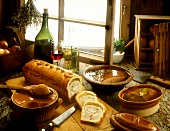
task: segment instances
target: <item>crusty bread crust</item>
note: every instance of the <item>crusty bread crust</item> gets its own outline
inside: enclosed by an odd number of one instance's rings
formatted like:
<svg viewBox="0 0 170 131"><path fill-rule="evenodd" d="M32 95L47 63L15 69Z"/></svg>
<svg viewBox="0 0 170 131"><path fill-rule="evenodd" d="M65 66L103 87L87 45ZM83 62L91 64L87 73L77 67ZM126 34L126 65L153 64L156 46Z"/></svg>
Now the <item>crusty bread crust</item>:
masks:
<svg viewBox="0 0 170 131"><path fill-rule="evenodd" d="M23 76L25 77L26 81L32 84L45 84L54 89L58 92L59 96L60 97L69 102L71 102L75 101L75 95L80 92L82 91L82 77L70 71L65 69L49 63L41 60L36 60L34 59L24 65L23 68ZM75 91L71 93L68 91L72 90L69 88L75 88L73 87L69 87L70 85L73 81L78 81L77 89L72 91Z"/></svg>
<svg viewBox="0 0 170 131"><path fill-rule="evenodd" d="M85 101L81 112L81 122L90 123L96 124L100 124L104 116L106 110L105 106L101 103L96 101ZM89 119L87 119L83 116L87 116L86 107L88 105L92 105L96 106L96 107L101 109L103 111L99 113L101 113L99 118L95 120L93 118L92 120L90 116ZM94 116L96 113L95 111Z"/></svg>
<svg viewBox="0 0 170 131"><path fill-rule="evenodd" d="M77 94L75 98L77 102L78 103L80 108L82 108L85 101L92 101L92 99L94 101L98 101L97 96L94 92L90 91L85 91L87 90L83 91L82 91ZM85 99L82 103L81 98L86 96L93 96L93 99L91 98L86 98L86 100Z"/></svg>

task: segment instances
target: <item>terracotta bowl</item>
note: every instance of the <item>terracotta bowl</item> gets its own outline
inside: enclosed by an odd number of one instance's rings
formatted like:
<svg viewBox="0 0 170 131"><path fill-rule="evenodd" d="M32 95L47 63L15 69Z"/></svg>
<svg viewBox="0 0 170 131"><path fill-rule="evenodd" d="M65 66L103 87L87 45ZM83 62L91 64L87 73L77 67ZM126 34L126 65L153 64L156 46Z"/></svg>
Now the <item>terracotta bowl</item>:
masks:
<svg viewBox="0 0 170 131"><path fill-rule="evenodd" d="M29 122L34 123L40 123L45 121L51 118L55 113L56 108L61 104L62 100L61 98L58 98L58 93L53 89L51 87L51 90L53 90L53 93L50 95L43 98L36 98L32 96L31 97L28 93L20 92L14 92L11 97L10 106L13 111L14 114L17 120Z"/></svg>
<svg viewBox="0 0 170 131"><path fill-rule="evenodd" d="M160 100L163 94L163 91L160 89L154 86L149 85L145 84L141 84L139 85L133 86L126 88L122 89L118 94L118 96L121 108L121 112L124 112L129 113L143 117L145 117L153 114L158 110L159 106Z"/></svg>
<svg viewBox="0 0 170 131"><path fill-rule="evenodd" d="M96 65L94 66L89 68L83 72L83 77L86 81L90 83L93 89L94 90L109 91L116 91L121 90L124 86L124 85L128 83L133 79L133 75L130 71L123 68L119 66L111 65Z"/></svg>

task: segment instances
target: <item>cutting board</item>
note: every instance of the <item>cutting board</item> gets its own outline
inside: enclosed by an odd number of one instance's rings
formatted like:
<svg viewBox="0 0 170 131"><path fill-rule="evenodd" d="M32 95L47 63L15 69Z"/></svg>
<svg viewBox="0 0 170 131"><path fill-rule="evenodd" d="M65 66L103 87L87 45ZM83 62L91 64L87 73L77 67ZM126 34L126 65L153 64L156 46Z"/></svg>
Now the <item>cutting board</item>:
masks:
<svg viewBox="0 0 170 131"><path fill-rule="evenodd" d="M118 113L118 112L106 103L99 98L98 98L101 103L106 107L106 112L103 119L102 118L102 122L98 125L83 123L80 120L81 112L80 108L76 110L76 112L70 117L59 127L54 128L53 131L109 131L114 130L114 126L113 128L110 122L110 118L112 114L114 114ZM17 86L21 87L29 85L30 84L26 82L24 77L20 77L18 78L10 79L6 81L6 84L9 85L13 86ZM76 103L73 103L71 104L64 101L63 102L56 110L56 112L52 119L56 117L61 114L75 104ZM51 120L44 122L40 124L38 124L38 128L42 128L43 126L49 122Z"/></svg>

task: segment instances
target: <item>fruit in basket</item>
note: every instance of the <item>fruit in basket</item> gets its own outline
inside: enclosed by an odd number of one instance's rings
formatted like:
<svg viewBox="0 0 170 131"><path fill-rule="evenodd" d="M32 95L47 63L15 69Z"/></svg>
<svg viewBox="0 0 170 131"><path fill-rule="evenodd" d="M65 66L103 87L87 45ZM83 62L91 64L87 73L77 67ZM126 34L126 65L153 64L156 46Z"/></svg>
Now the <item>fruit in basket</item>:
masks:
<svg viewBox="0 0 170 131"><path fill-rule="evenodd" d="M9 48L8 47L8 43L4 40L0 40L0 48L5 49Z"/></svg>
<svg viewBox="0 0 170 131"><path fill-rule="evenodd" d="M13 53L19 50L21 50L20 46L16 45L15 45L10 48L9 49L10 53Z"/></svg>
<svg viewBox="0 0 170 131"><path fill-rule="evenodd" d="M3 55L9 54L11 52L7 49L4 49L0 48L0 56Z"/></svg>

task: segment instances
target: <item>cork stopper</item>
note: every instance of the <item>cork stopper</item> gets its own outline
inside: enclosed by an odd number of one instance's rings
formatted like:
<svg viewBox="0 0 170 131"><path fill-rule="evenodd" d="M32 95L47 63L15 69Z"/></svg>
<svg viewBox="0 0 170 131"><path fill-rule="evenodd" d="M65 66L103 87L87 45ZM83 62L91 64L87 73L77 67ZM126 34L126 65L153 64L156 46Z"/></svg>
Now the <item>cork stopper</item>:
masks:
<svg viewBox="0 0 170 131"><path fill-rule="evenodd" d="M44 13L48 13L48 9L46 8L44 8Z"/></svg>

